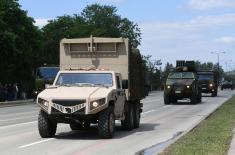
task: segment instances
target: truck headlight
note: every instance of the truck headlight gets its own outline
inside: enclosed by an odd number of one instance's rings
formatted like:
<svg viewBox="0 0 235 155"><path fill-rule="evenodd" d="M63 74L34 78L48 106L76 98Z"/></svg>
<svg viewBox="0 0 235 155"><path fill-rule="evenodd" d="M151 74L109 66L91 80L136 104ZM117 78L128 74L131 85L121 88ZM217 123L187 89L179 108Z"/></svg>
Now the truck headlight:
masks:
<svg viewBox="0 0 235 155"><path fill-rule="evenodd" d="M38 104L39 104L47 108L48 108L49 104L50 103L46 100L39 98L38 99Z"/></svg>
<svg viewBox="0 0 235 155"><path fill-rule="evenodd" d="M166 87L169 89L172 87L169 85Z"/></svg>
<svg viewBox="0 0 235 155"><path fill-rule="evenodd" d="M95 100L90 102L90 110L92 110L104 104L105 104L105 98L101 98L103 99Z"/></svg>
<svg viewBox="0 0 235 155"><path fill-rule="evenodd" d="M188 85L185 87L189 89L191 87Z"/></svg>
<svg viewBox="0 0 235 155"><path fill-rule="evenodd" d="M213 87L213 84L209 84L210 87Z"/></svg>

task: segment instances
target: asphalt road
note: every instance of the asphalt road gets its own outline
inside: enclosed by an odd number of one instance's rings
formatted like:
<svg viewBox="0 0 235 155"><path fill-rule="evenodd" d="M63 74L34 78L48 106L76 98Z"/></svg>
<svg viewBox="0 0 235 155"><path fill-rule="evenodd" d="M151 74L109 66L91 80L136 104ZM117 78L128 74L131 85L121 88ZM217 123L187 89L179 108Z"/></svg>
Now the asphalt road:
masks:
<svg viewBox="0 0 235 155"><path fill-rule="evenodd" d="M152 154L160 151L176 138L186 131L190 129L197 124L204 118L224 102L234 95L235 91L224 90L226 91L220 92L218 97L203 97L201 104L195 105L189 105L186 103L182 103L178 105L164 105L162 92L157 92L150 94L147 98L143 100L144 108L142 115L140 128L129 132L121 130L119 121L118 121L114 138L109 140L99 139L97 132L97 128L94 124L89 130L83 131L71 131L68 125L63 124L59 124L55 138L43 139L39 136L37 128L37 117L39 109L35 104L7 107L0 108L0 155L16 155L37 154L41 155L45 154L68 155L127 155L131 155L143 149L155 145L151 149L147 150L145 154Z"/></svg>

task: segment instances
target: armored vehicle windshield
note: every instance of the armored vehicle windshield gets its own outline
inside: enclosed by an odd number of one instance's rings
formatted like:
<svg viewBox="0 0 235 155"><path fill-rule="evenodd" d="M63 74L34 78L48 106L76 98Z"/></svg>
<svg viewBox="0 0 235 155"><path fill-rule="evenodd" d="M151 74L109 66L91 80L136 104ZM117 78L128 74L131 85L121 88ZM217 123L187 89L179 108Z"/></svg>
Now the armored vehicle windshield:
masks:
<svg viewBox="0 0 235 155"><path fill-rule="evenodd" d="M213 80L214 78L213 74L198 74L199 78L199 80Z"/></svg>
<svg viewBox="0 0 235 155"><path fill-rule="evenodd" d="M60 73L59 77L58 77L55 85L76 85L80 86L85 85L101 85L105 86L110 87L113 85L112 74L110 73Z"/></svg>
<svg viewBox="0 0 235 155"><path fill-rule="evenodd" d="M194 73L192 72L173 72L169 74L168 79L194 79L195 77L194 78Z"/></svg>

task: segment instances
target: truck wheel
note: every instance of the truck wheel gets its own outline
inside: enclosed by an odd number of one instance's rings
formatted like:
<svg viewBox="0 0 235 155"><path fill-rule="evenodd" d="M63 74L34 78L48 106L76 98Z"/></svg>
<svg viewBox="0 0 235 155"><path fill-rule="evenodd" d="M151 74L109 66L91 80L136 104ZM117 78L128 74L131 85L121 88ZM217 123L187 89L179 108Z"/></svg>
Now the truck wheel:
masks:
<svg viewBox="0 0 235 155"><path fill-rule="evenodd" d="M202 101L202 96L201 91L198 95L197 100L198 103L201 103Z"/></svg>
<svg viewBox="0 0 235 155"><path fill-rule="evenodd" d="M195 94L193 93L191 97L190 96L191 104L196 104L197 103L197 99Z"/></svg>
<svg viewBox="0 0 235 155"><path fill-rule="evenodd" d="M139 128L140 122L140 106L138 102L137 104L133 105L134 107L134 128Z"/></svg>
<svg viewBox="0 0 235 155"><path fill-rule="evenodd" d="M212 93L212 97L216 97L217 96L217 92L216 91Z"/></svg>
<svg viewBox="0 0 235 155"><path fill-rule="evenodd" d="M169 105L170 103L170 99L169 98L165 93L164 95L164 103L165 105Z"/></svg>
<svg viewBox="0 0 235 155"><path fill-rule="evenodd" d="M112 138L114 134L115 122L115 118L114 114L113 107L109 107L103 111L99 114L98 123L98 132L100 137L103 138Z"/></svg>
<svg viewBox="0 0 235 155"><path fill-rule="evenodd" d="M223 87L221 87L221 90L223 90Z"/></svg>
<svg viewBox="0 0 235 155"><path fill-rule="evenodd" d="M38 118L38 127L39 133L42 138L50 138L55 136L57 126L57 122L54 121L49 119L47 115L44 111L40 110Z"/></svg>
<svg viewBox="0 0 235 155"><path fill-rule="evenodd" d="M134 114L133 105L129 103L128 106L127 110L128 109L125 113L125 119L121 121L122 128L125 130L128 130L129 131L133 129L134 127Z"/></svg>
<svg viewBox="0 0 235 155"><path fill-rule="evenodd" d="M71 123L70 126L71 130L81 130L82 128L82 124L80 123Z"/></svg>

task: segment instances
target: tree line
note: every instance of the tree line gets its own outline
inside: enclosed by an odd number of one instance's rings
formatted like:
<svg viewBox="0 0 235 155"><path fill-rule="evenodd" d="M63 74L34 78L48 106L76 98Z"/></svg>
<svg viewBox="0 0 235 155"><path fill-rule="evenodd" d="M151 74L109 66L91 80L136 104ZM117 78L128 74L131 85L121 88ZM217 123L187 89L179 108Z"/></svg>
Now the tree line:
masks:
<svg viewBox="0 0 235 155"><path fill-rule="evenodd" d="M134 22L117 14L117 8L113 6L94 4L86 6L81 12L73 15L68 15L60 16L55 19L49 21L48 24L41 28L34 25L34 19L28 16L26 11L21 9L18 0L0 0L0 53L1 51L0 60L0 82L5 83L18 83L22 89L27 91L28 95L33 92L36 68L45 65L43 64L54 65L59 65L59 41L63 38L73 38L88 37L91 35L98 37L120 37L129 38L131 46L135 48L141 44L141 31L138 25ZM151 56L142 56L143 62L143 68L148 76L149 84L152 89L159 89L161 86L170 69L173 65L168 63L162 72L160 60L152 60Z"/></svg>

